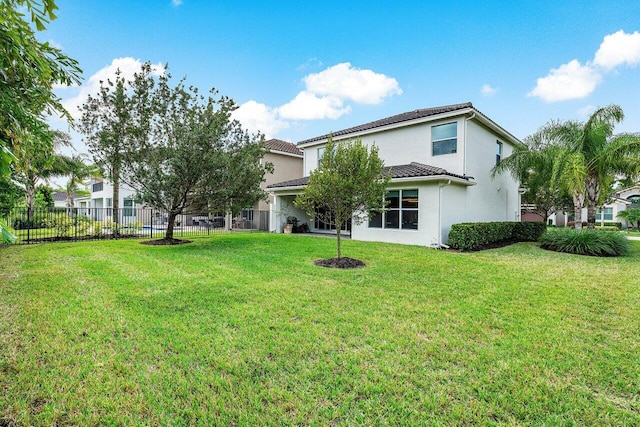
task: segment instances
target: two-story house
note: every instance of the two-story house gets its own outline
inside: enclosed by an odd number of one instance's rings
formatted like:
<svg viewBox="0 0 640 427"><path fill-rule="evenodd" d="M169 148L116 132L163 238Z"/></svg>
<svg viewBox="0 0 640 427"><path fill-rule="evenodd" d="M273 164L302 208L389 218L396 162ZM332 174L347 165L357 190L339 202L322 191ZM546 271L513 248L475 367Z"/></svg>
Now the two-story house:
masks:
<svg viewBox="0 0 640 427"><path fill-rule="evenodd" d="M343 232L351 234L352 239L432 246L445 244L452 224L464 222L520 221L520 204L519 183L506 173L492 177L491 170L501 158L509 156L518 139L477 109L470 102L412 111L331 133L334 141L346 141L359 138L368 146L375 144L379 149L379 154L392 176L386 197L388 203L387 210L360 224L347 224ZM336 232L332 224L318 221L293 206L294 198L304 190L310 173L316 168L325 148L329 134L301 141L297 145L304 153L304 177L272 184L267 187L275 195L272 210L272 231L281 231L284 213L295 216L302 222L307 222L312 232Z"/></svg>

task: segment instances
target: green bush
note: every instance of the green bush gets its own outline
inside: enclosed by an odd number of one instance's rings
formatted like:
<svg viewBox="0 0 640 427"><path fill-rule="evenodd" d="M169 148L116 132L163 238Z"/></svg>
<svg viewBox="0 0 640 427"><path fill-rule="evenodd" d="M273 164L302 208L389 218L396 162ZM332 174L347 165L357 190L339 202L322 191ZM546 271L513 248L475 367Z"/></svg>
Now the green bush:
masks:
<svg viewBox="0 0 640 427"><path fill-rule="evenodd" d="M512 237L518 241L538 241L547 229L547 227L544 222L516 222L515 225Z"/></svg>
<svg viewBox="0 0 640 427"><path fill-rule="evenodd" d="M618 227L614 226L596 226L595 229L602 231L616 231L616 232L620 230Z"/></svg>
<svg viewBox="0 0 640 427"><path fill-rule="evenodd" d="M542 248L555 251L575 254L605 257L612 256L619 256L627 253L630 247L630 243L624 235L617 233L603 232L598 230L577 230L566 228L564 229L561 228L553 230L549 230L541 237L540 242Z"/></svg>
<svg viewBox="0 0 640 427"><path fill-rule="evenodd" d="M456 249L463 250L477 250L495 243L507 241L537 241L547 228L544 222L486 222L484 223L466 223L454 224L450 231L448 239L448 245Z"/></svg>

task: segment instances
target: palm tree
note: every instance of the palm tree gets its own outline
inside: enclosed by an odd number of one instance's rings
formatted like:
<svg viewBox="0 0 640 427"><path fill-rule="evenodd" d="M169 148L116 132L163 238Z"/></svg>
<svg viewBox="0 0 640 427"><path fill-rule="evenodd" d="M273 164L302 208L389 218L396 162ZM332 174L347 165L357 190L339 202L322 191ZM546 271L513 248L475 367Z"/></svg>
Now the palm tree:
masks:
<svg viewBox="0 0 640 427"><path fill-rule="evenodd" d="M72 156L61 156L59 159L59 170L65 175L69 177L65 188L66 196L66 207L74 207L73 195L78 190L78 186L86 179L99 173L96 167L85 163L86 155L82 154L77 154Z"/></svg>
<svg viewBox="0 0 640 427"><path fill-rule="evenodd" d="M41 180L47 180L52 177L59 176L64 173L60 166L61 162L60 160L61 156L55 153L56 149L63 146L70 146L70 142L69 135L63 132L53 130L50 134L50 141L41 141L31 134L27 136L14 146L14 154L16 159L13 164L14 172L13 178L16 182L24 187L27 207L30 215L34 208L36 187Z"/></svg>
<svg viewBox="0 0 640 427"><path fill-rule="evenodd" d="M614 104L597 109L585 123L574 121L570 121L563 123L552 123L543 129L549 136L561 148L555 161L555 175L560 177L562 182L571 182L578 186L580 181L584 182L584 187L587 209L587 221L589 229L595 227L596 206L600 200L603 188L616 174L635 176L640 172L640 134L621 134L613 137L615 125L623 121L624 115L621 107Z"/></svg>
<svg viewBox="0 0 640 427"><path fill-rule="evenodd" d="M587 220L589 228L594 228L595 222L596 207L601 197L601 190L617 174L635 177L640 171L640 134L621 134L613 137L614 126L621 122L624 116L621 107L613 104L596 110L586 122L572 121L563 122L552 121L544 126L528 139L534 143L515 148L513 154L499 163L494 169L494 174L508 169L517 177L521 179L525 171L536 171L546 173L551 183L569 192L572 196L574 203L576 228L580 229L582 225L581 211L586 201L587 209Z"/></svg>

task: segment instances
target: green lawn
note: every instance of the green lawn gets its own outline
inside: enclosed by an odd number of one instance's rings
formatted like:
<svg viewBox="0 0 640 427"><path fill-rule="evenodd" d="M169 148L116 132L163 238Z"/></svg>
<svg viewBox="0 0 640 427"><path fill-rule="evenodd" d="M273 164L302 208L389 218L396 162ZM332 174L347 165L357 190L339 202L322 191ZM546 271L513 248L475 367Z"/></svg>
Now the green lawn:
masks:
<svg viewBox="0 0 640 427"><path fill-rule="evenodd" d="M295 235L241 234L196 238L192 244L170 247L146 246L131 240L0 247L0 425L374 425L640 425L640 242L633 242L631 256L602 259L543 251L534 244L523 243L495 250L461 254L418 247L344 241L344 255L365 260L368 268L344 271L315 267L312 260L334 256L335 240Z"/></svg>

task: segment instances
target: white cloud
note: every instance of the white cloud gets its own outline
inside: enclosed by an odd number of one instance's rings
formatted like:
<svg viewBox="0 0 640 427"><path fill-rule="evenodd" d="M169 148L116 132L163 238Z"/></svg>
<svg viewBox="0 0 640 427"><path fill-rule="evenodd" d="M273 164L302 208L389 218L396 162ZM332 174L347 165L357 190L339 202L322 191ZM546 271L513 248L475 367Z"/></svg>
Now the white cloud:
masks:
<svg viewBox="0 0 640 427"><path fill-rule="evenodd" d="M289 123L279 118L277 110L252 100L240 105L232 114L232 119L238 120L244 127L251 132L255 133L259 131L264 134L267 139L271 138L282 130L289 127Z"/></svg>
<svg viewBox="0 0 640 427"><path fill-rule="evenodd" d="M526 95L539 97L547 102L555 102L573 99L583 98L592 93L595 88L602 80L602 75L593 67L589 65L583 65L575 59L563 65L556 69L552 69L546 77L538 78L536 87Z"/></svg>
<svg viewBox="0 0 640 427"><path fill-rule="evenodd" d="M617 66L622 64L633 65L640 63L640 33L637 31L631 34L626 34L622 29L618 32L605 36L598 50L595 55L593 63L598 66L602 67L608 71Z"/></svg>
<svg viewBox="0 0 640 427"><path fill-rule="evenodd" d="M251 100L234 112L233 117L239 120L244 127L252 131L259 130L269 137L290 126L290 121L307 120L336 119L350 112L353 107L348 103L365 104L377 104L381 102L387 97L403 93L395 79L372 71L355 68L349 63L341 63L317 73L310 74L303 78L306 88L297 94L294 99L278 107L270 107Z"/></svg>
<svg viewBox="0 0 640 427"><path fill-rule="evenodd" d="M115 80L116 71L120 70L121 76L127 79L131 79L136 72L139 72L142 65L141 61L130 57L114 58L111 64L99 70L86 80L81 86L77 95L73 97L64 100L63 105L75 119L81 117L81 113L79 107L86 102L88 96L98 94L101 80L105 82L109 79ZM165 71L161 63L156 64L152 64L153 74L160 75Z"/></svg>
<svg viewBox="0 0 640 427"><path fill-rule="evenodd" d="M626 65L631 66L640 64L640 33L636 31L630 35L621 30L615 33L606 35L595 54L593 62L588 62L584 65L575 59L566 64L561 65L558 69L552 69L547 76L537 79L537 86L526 96L537 96L547 102L555 102L583 98L591 94L602 81L604 75L620 65Z"/></svg>
<svg viewBox="0 0 640 427"><path fill-rule="evenodd" d="M385 97L403 93L396 79L369 70L352 67L350 63L346 62L328 68L318 73L310 74L303 79L309 92L317 95L335 97L356 102L360 104L380 104Z"/></svg>
<svg viewBox="0 0 640 427"><path fill-rule="evenodd" d="M581 118L586 118L590 116L595 110L595 107L592 105L587 105L577 110L577 115Z"/></svg>
<svg viewBox="0 0 640 427"><path fill-rule="evenodd" d="M492 96L496 94L494 93L497 93L499 89L498 88L494 88L490 85L488 84L484 84L481 89L481 94L488 97L488 96Z"/></svg>
<svg viewBox="0 0 640 427"><path fill-rule="evenodd" d="M183 0L172 0L172 5L176 7L180 6L181 4L182 6Z"/></svg>
<svg viewBox="0 0 640 427"><path fill-rule="evenodd" d="M312 120L329 118L330 119L336 119L345 114L351 111L350 106L344 106L344 102L340 98L333 96L324 96L320 97L308 91L302 91L292 101L278 108L278 113L282 118L296 120Z"/></svg>

